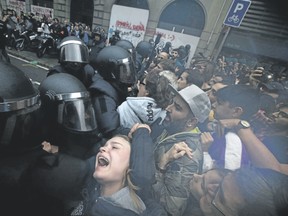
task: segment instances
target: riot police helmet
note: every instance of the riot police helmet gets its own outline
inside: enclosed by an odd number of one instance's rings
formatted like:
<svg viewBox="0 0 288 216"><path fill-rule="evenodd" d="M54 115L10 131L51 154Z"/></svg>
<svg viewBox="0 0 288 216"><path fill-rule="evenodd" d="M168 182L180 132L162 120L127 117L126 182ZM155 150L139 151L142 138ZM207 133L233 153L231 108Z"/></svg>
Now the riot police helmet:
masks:
<svg viewBox="0 0 288 216"><path fill-rule="evenodd" d="M89 63L89 49L85 43L82 40L75 36L66 36L61 42L59 46L59 62L62 63L67 63L71 62L76 63Z"/></svg>
<svg viewBox="0 0 288 216"><path fill-rule="evenodd" d="M134 51L134 47L133 43L128 40L124 39L120 39L122 40L117 41L115 45L118 46L122 47L123 48L131 53Z"/></svg>
<svg viewBox="0 0 288 216"><path fill-rule="evenodd" d="M28 145L32 145L31 141L33 128L35 124L37 117L37 112L40 106L40 100L39 91L35 87L32 82L25 74L25 73L18 68L6 62L0 61L0 131L0 142L1 150L4 145L8 148L15 146L15 145L23 147Z"/></svg>
<svg viewBox="0 0 288 216"><path fill-rule="evenodd" d="M122 47L123 48L128 51L129 51L129 52L132 56L134 62L135 64L136 58L136 50L132 42L128 40L124 39L119 40L118 43L117 41L115 45L118 46Z"/></svg>
<svg viewBox="0 0 288 216"><path fill-rule="evenodd" d="M39 88L41 100L44 107L55 107L54 111L57 110L56 115L58 125L60 125L67 130L79 132L94 131L97 127L95 115L92 105L89 92L86 89L82 82L75 77L69 74L65 73L57 73L49 76L41 82ZM51 110L47 110L51 113L54 112Z"/></svg>
<svg viewBox="0 0 288 216"><path fill-rule="evenodd" d="M137 53L143 57L143 58L147 58L150 54L151 53L153 48L151 44L152 43L150 43L146 41L141 41L137 44L136 49Z"/></svg>
<svg viewBox="0 0 288 216"><path fill-rule="evenodd" d="M105 33L104 29L98 26L99 27L96 27L92 30L91 35L91 36L94 40L101 41L105 39Z"/></svg>
<svg viewBox="0 0 288 216"><path fill-rule="evenodd" d="M103 48L99 53L96 58L92 59L90 63L106 81L116 81L125 84L129 85L134 84L136 79L135 75L135 67L134 62L132 56L128 51L123 48L119 46L111 45L113 46L108 46Z"/></svg>

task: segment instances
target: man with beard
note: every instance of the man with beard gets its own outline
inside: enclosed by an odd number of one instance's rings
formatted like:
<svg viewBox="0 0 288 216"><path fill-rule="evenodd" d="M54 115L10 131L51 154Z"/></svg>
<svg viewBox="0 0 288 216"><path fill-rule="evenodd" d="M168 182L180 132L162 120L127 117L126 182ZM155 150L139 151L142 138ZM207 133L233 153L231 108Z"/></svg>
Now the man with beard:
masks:
<svg viewBox="0 0 288 216"><path fill-rule="evenodd" d="M169 214L175 216L182 215L186 208L189 196L189 182L194 173L201 173L202 169L203 157L200 138L201 133L197 126L198 123L203 123L208 117L211 107L209 99L206 93L197 86L192 84L178 92L178 91L171 87L171 91L174 96L173 103L166 108L167 112L167 115L162 124L161 135L156 138L154 133L155 143L155 160L157 169L156 174L156 182L153 186L153 192L154 196L164 207ZM152 132L159 129L157 124L152 126Z"/></svg>

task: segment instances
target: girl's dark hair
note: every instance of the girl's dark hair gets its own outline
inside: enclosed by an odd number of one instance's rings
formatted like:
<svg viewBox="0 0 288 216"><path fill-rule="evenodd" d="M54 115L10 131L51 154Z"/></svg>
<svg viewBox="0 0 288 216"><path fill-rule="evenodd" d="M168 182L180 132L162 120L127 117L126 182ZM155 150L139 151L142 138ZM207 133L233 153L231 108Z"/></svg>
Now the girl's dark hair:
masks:
<svg viewBox="0 0 288 216"><path fill-rule="evenodd" d="M152 98L156 101L157 106L163 109L164 109L170 104L172 97L169 90L169 80L165 77L158 74L158 73L151 72L147 74L146 79L146 89L148 92L148 96Z"/></svg>

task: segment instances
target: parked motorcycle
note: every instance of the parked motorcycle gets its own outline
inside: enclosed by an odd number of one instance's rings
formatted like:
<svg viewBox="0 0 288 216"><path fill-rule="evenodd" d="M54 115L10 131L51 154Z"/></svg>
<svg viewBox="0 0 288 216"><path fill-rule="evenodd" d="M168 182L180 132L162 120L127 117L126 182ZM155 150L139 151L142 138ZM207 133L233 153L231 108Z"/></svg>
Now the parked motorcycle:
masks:
<svg viewBox="0 0 288 216"><path fill-rule="evenodd" d="M6 35L6 42L8 49L11 49L13 46L13 48L15 47L15 43L17 39L18 39L20 35L19 30L13 29L10 34L6 34L5 37Z"/></svg>
<svg viewBox="0 0 288 216"><path fill-rule="evenodd" d="M43 57L45 53L50 54L58 54L59 48L60 43L62 39L59 35L50 33L51 34L44 34L40 37L39 38L40 42L37 49L36 53L38 58L39 58Z"/></svg>
<svg viewBox="0 0 288 216"><path fill-rule="evenodd" d="M16 39L15 44L15 49L21 51L25 49L33 49L33 50L37 48L40 42L38 38L39 37L39 33L31 31L32 30L24 30L20 35L18 39Z"/></svg>

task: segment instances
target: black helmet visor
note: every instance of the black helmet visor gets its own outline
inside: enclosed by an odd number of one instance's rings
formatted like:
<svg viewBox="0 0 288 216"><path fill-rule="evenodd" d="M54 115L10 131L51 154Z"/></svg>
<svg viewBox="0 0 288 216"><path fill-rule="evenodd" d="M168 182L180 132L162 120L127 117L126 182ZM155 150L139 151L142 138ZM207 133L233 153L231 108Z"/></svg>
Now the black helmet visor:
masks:
<svg viewBox="0 0 288 216"><path fill-rule="evenodd" d="M94 111L90 98L84 97L80 98L76 98L68 100L64 100L59 104L58 109L58 123L62 125L64 127L70 130L81 132L86 132L94 130L97 128L96 120Z"/></svg>
<svg viewBox="0 0 288 216"><path fill-rule="evenodd" d="M61 44L60 55L60 62L71 62L88 63L89 61L89 53L88 48L84 44L80 42L75 40L76 41L68 41L64 42Z"/></svg>
<svg viewBox="0 0 288 216"><path fill-rule="evenodd" d="M122 59L121 63L119 65L119 80L121 83L130 84L134 84L136 80L135 74L135 70L133 62L134 61L130 58L124 58L126 59Z"/></svg>

